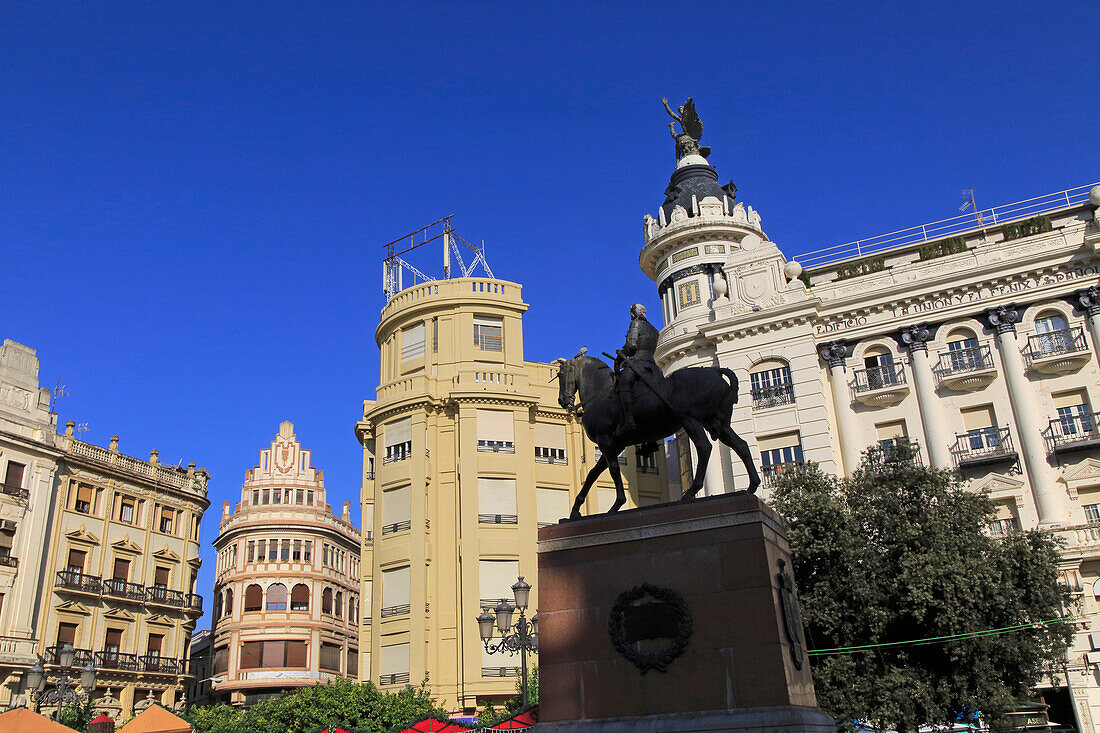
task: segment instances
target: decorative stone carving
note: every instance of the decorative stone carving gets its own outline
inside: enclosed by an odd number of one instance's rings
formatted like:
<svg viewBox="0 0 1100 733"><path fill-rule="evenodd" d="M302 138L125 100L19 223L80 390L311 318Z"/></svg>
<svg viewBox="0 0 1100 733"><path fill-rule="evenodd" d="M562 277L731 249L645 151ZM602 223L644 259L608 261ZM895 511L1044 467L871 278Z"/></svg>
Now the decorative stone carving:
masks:
<svg viewBox="0 0 1100 733"><path fill-rule="evenodd" d="M665 672L672 661L682 654L693 631L693 621L689 608L681 595L674 590L645 583L620 594L610 612L608 624L609 635L615 648L644 674L651 669ZM638 641L664 639L671 640L666 647L647 653L641 651L634 646ZM642 603L638 602L648 597L652 600Z"/></svg>
<svg viewBox="0 0 1100 733"><path fill-rule="evenodd" d="M688 213L682 206L678 205L671 211L670 222L675 223L688 219Z"/></svg>
<svg viewBox="0 0 1100 733"><path fill-rule="evenodd" d="M1075 295L1081 308L1087 315L1091 319L1100 316L1100 285L1094 285L1079 291L1075 291Z"/></svg>
<svg viewBox="0 0 1100 733"><path fill-rule="evenodd" d="M850 353L849 347L844 340L836 340L819 345L819 353L822 359L826 361L830 368L838 366L843 366L846 358Z"/></svg>
<svg viewBox="0 0 1100 733"><path fill-rule="evenodd" d="M900 330L898 338L911 352L916 350L927 351L927 342L932 336L932 331L928 328L927 324L922 323L906 326Z"/></svg>
<svg viewBox="0 0 1100 733"><path fill-rule="evenodd" d="M1015 324L1021 320L1021 316L1014 303L1008 305L996 306L985 311L984 318L991 328L993 328L998 334L1010 332L1015 333Z"/></svg>

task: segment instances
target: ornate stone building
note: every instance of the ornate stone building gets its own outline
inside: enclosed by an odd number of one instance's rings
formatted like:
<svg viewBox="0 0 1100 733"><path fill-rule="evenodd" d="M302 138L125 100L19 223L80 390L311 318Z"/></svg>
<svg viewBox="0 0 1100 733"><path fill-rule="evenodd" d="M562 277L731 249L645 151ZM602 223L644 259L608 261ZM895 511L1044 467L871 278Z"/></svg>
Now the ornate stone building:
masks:
<svg viewBox="0 0 1100 733"><path fill-rule="evenodd" d="M680 161L657 217L645 216L640 267L657 284L665 315L656 359L668 371L695 365L722 365L738 373L744 395L734 413L734 428L752 444L768 477L811 459L835 474L851 471L867 446L909 439L919 443L923 461L940 468L957 469L973 490L988 492L998 508L992 534L1039 527L1066 539L1062 574L1084 612L1100 610L1100 288L1100 232L1096 216L1100 187L1085 186L803 255L794 263L764 234L758 213L731 198L705 159ZM1092 733L1100 708L1100 630L1083 621L1067 661L1070 680L1043 690L1054 719ZM746 486L745 471L724 446L715 446L705 488L711 494Z"/></svg>
<svg viewBox="0 0 1100 733"><path fill-rule="evenodd" d="M246 472L239 505L224 504L219 533L214 543L217 554L213 607L211 675L215 678L208 694L213 700L249 704L290 689L341 677L359 677L360 571L360 533L350 520L350 502L344 502L342 516L335 516L327 503L323 472L311 466L309 450L301 448L291 422L283 422L269 448L261 450L259 464Z"/></svg>
<svg viewBox="0 0 1100 733"><path fill-rule="evenodd" d="M50 412L49 391L38 387L38 361L34 350L8 340L0 351L0 466L4 480L0 506L0 672L4 675L0 703L12 702L25 693L23 677L39 653L45 658L48 682L57 678L56 653L60 646L70 642L77 650L76 664L94 663L98 669L96 696L110 713L128 718L137 703L154 700L170 707L182 701L181 690L191 679L186 666L189 636L202 612L202 598L194 594L201 518L208 504L206 471L161 466L155 450L147 462L120 453L116 436L107 449L77 440L70 420L63 435L56 434L56 414Z"/></svg>
<svg viewBox="0 0 1100 733"><path fill-rule="evenodd" d="M517 657L484 654L476 620L483 606L512 595L510 587L521 574L533 586L531 607L537 607L536 528L568 515L570 504L599 455L572 417L557 405L558 388L551 364L524 361L522 316L526 309L519 284L490 278L460 278L429 282L400 290L384 307L374 336L381 351L381 382L375 401L366 401L356 432L363 446L363 580L362 675L388 691L426 680L435 695L451 710L470 711L490 700L497 702L514 694ZM620 461L630 507L667 501L668 486L663 458L655 454L639 458L632 449ZM606 473L589 495L586 512L606 511L615 497Z"/></svg>

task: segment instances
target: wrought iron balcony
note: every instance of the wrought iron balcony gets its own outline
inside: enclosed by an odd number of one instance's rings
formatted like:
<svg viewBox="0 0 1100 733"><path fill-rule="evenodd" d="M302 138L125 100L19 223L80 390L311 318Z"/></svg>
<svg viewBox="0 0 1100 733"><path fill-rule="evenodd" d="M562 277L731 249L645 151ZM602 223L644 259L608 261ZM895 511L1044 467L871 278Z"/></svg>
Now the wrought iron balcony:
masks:
<svg viewBox="0 0 1100 733"><path fill-rule="evenodd" d="M761 466L761 474L762 482L766 487L773 483L778 476L803 471L806 464L802 461L791 461L785 463Z"/></svg>
<svg viewBox="0 0 1100 733"><path fill-rule="evenodd" d="M147 654L140 657L141 667L143 672L151 673L174 674L183 674L185 666L184 660L161 656L157 654Z"/></svg>
<svg viewBox="0 0 1100 733"><path fill-rule="evenodd" d="M29 491L16 485L0 484L0 491L1 493L21 499L29 499Z"/></svg>
<svg viewBox="0 0 1100 733"><path fill-rule="evenodd" d="M116 651L101 651L95 653L94 658L96 666L102 669L120 670L127 671L139 671L141 667L139 658L137 654L123 653Z"/></svg>
<svg viewBox="0 0 1100 733"><path fill-rule="evenodd" d="M89 662L93 661L94 655L91 649L76 648L73 665L79 667L86 666ZM46 648L45 660L47 664L59 665L58 657L63 645L55 645Z"/></svg>
<svg viewBox="0 0 1100 733"><path fill-rule="evenodd" d="M1091 449L1100 447L1100 413L1086 414L1055 418L1051 419L1045 435L1050 450L1056 453Z"/></svg>
<svg viewBox="0 0 1100 733"><path fill-rule="evenodd" d="M986 386L996 378L997 372L989 345L940 352L939 361L935 369L940 384L949 389L957 391L970 391Z"/></svg>
<svg viewBox="0 0 1100 733"><path fill-rule="evenodd" d="M146 603L176 607L189 607L185 592L175 590L162 586L146 587Z"/></svg>
<svg viewBox="0 0 1100 733"><path fill-rule="evenodd" d="M793 384L785 383L752 389L753 409L757 410L795 403Z"/></svg>
<svg viewBox="0 0 1100 733"><path fill-rule="evenodd" d="M74 570L63 570L56 573L55 587L63 589L68 591L99 595L102 589L102 581L100 577L90 575Z"/></svg>
<svg viewBox="0 0 1100 733"><path fill-rule="evenodd" d="M851 386L857 400L864 404L871 406L881 406L899 402L910 392L905 375L903 363L892 363L869 368L856 370L854 374L854 378Z"/></svg>
<svg viewBox="0 0 1100 733"><path fill-rule="evenodd" d="M385 607L381 608L381 617L385 618L409 614L411 609L410 603L401 605Z"/></svg>
<svg viewBox="0 0 1100 733"><path fill-rule="evenodd" d="M144 602L146 596L144 585L129 582L125 580L112 578L103 580L103 595L118 599L140 602Z"/></svg>
<svg viewBox="0 0 1100 733"><path fill-rule="evenodd" d="M1085 339L1083 328L1075 327L1029 336L1025 357L1030 368L1041 373L1056 374L1074 371L1084 365L1092 357Z"/></svg>
<svg viewBox="0 0 1100 733"><path fill-rule="evenodd" d="M384 685L405 684L409 683L411 673L405 672L385 675L381 675L379 679L379 684Z"/></svg>
<svg viewBox="0 0 1100 733"><path fill-rule="evenodd" d="M382 535L392 534L411 529L411 520L406 520L382 526L381 531Z"/></svg>
<svg viewBox="0 0 1100 733"><path fill-rule="evenodd" d="M951 450L956 467L960 468L1014 462L1018 459L1018 454L1013 448L1009 427L990 427L957 434L955 444Z"/></svg>
<svg viewBox="0 0 1100 733"><path fill-rule="evenodd" d="M516 515L488 514L478 514L478 522L481 524L518 524L518 516Z"/></svg>

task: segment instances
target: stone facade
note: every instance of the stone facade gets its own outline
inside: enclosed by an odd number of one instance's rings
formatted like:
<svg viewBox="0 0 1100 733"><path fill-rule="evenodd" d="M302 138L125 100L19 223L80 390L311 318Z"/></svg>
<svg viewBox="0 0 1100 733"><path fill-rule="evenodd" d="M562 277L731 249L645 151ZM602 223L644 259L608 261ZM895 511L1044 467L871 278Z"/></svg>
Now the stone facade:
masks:
<svg viewBox="0 0 1100 733"><path fill-rule="evenodd" d="M210 699L238 704L249 704L294 688L342 677L359 677L359 591L361 535L350 519L350 502L344 502L342 516L335 516L326 502L323 471L311 467L310 451L301 447L291 422L283 422L269 448L261 450L259 464L246 472L240 503L234 508L225 502L218 536L214 541L217 557L213 607Z"/></svg>
<svg viewBox="0 0 1100 733"><path fill-rule="evenodd" d="M433 693L451 710L472 711L489 700L497 703L514 694L519 658L485 654L475 622L484 605L512 595L510 588L520 574L533 586L531 607L537 607L537 528L564 517L598 455L577 422L557 404L558 389L552 364L524 361L522 316L526 309L519 284L496 279L460 278L425 283L401 290L384 307L374 336L381 351L381 381L375 401L366 401L355 431L363 446L363 603L365 615L361 638L362 675L389 691L426 680ZM663 459L656 454L640 460L631 449L620 459L630 507L667 501L668 485ZM615 495L606 473L588 495L586 513L607 510Z"/></svg>
<svg viewBox="0 0 1100 733"><path fill-rule="evenodd" d="M869 256L855 245L847 258L825 251L803 256L814 265L804 270L766 237L752 208L738 210L717 197L694 202L693 210L645 218L640 267L658 285L666 317L656 358L667 371L693 365L719 365L733 369L741 380L743 396L735 411L733 427L751 443L768 477L810 459L834 474L853 470L865 448L905 438L918 442L924 462L939 468L956 469L975 491L988 491L998 511L991 533L1040 528L1066 539L1062 573L1083 612L1097 612L1100 592L1100 335L1100 236L1096 214L1100 188L1083 187L996 212L948 221L951 236L927 237L920 226L893 237L910 243L883 247ZM1075 716L1082 730L1091 733L1100 707L1100 634L1091 635L1091 622L1082 622L1067 661ZM743 467L721 446L715 446L705 488L709 495L746 483ZM1065 679L1043 694L1073 724Z"/></svg>
<svg viewBox="0 0 1100 733"><path fill-rule="evenodd" d="M49 390L38 387L38 361L34 350L8 340L0 351L0 460L4 481L0 502L0 582L4 595L0 619L0 674L4 674L0 704L24 701L23 676L39 654L45 658L49 681L56 679L55 655L59 644L70 642L77 648L77 665L94 662L98 669L96 696L105 712L125 719L132 715L136 703L154 700L170 707L182 702L181 689L192 680L186 666L189 635L202 611L202 598L195 593L201 517L209 503L206 497L207 473L191 463L188 468L162 467L155 450L147 462L120 453L116 436L107 449L77 440L72 420L60 436L56 430L57 415L50 411Z"/></svg>

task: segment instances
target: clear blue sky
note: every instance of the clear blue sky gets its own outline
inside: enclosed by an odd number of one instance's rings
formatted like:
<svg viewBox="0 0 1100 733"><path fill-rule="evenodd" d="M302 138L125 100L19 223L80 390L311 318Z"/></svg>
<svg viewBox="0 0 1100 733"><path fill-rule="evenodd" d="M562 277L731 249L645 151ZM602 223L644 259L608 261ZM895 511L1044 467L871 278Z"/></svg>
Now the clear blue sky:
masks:
<svg viewBox="0 0 1100 733"><path fill-rule="evenodd" d="M620 346L630 301L656 305L655 287L637 268L642 214L655 213L675 160L659 97L695 97L715 166L762 215L765 230L789 255L954 215L960 190L974 186L980 207L1002 204L1100 180L1095 10L1092 3L622 3L464 4L288 2L4 3L0 5L0 334L38 349L43 385L67 384L59 417L89 424L83 438L103 445L117 432L123 451L143 458L155 447L167 463L193 460L213 472L199 589L208 597L221 500L236 501L243 475L287 418L326 475L332 504L358 499L361 452L351 429L377 384L381 244L450 213L465 238L484 241L496 276L524 283L526 358L539 360Z"/></svg>

